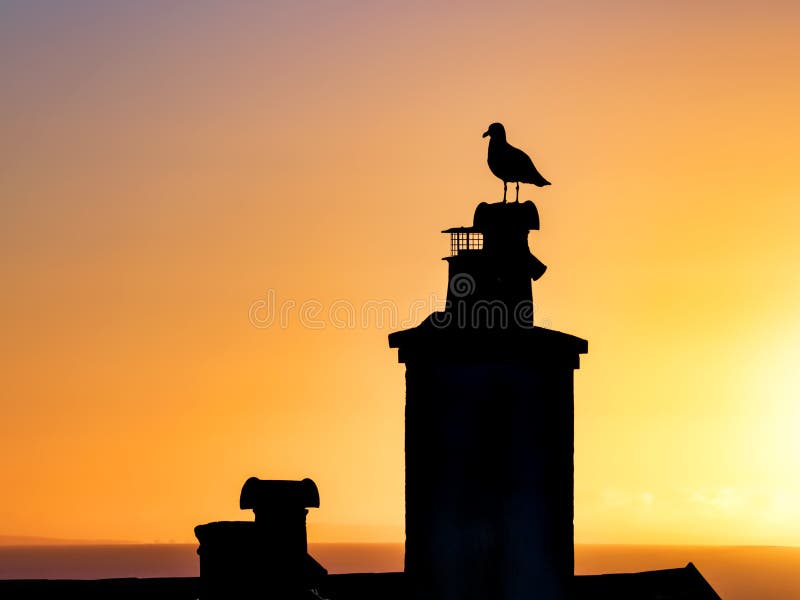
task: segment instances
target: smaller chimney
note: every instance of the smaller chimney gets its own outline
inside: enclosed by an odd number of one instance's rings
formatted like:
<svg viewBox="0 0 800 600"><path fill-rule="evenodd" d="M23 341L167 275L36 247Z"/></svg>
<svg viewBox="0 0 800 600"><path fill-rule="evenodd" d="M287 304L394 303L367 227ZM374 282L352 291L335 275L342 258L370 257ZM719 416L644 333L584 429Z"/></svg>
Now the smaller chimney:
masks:
<svg viewBox="0 0 800 600"><path fill-rule="evenodd" d="M240 509L253 509L256 521L233 521L213 522L195 527L195 534L200 543L199 549L202 600L231 599L258 596L280 598L290 598L314 587L316 582L328 572L307 553L306 515L309 507L319 508L320 502L317 485L309 478L300 481L266 480L250 477L243 486L240 497Z"/></svg>

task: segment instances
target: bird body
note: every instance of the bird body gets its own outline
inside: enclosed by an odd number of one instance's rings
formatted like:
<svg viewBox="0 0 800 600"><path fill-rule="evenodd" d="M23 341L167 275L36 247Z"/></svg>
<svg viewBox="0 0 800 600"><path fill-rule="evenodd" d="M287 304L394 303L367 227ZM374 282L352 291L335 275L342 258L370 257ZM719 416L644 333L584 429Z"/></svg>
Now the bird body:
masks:
<svg viewBox="0 0 800 600"><path fill-rule="evenodd" d="M505 130L502 124L494 122L483 135L483 137L490 136L487 162L492 173L504 182L504 203L506 199L507 182L517 182L517 202L518 196L519 183L527 183L542 187L551 184L539 172L534 165L530 157L523 151L507 143Z"/></svg>

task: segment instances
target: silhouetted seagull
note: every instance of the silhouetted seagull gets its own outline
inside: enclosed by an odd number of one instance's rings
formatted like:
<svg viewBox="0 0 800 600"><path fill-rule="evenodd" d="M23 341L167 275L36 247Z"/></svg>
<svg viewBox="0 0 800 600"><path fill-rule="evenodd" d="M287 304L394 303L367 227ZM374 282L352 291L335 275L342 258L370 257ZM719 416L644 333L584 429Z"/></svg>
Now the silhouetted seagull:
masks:
<svg viewBox="0 0 800 600"><path fill-rule="evenodd" d="M519 183L530 183L540 187L551 184L537 170L529 156L524 152L510 145L506 140L506 133L504 127L501 123L492 123L482 137L490 136L487 161L492 174L504 181L504 193L503 202L506 203L507 182L516 182L516 201L518 203Z"/></svg>

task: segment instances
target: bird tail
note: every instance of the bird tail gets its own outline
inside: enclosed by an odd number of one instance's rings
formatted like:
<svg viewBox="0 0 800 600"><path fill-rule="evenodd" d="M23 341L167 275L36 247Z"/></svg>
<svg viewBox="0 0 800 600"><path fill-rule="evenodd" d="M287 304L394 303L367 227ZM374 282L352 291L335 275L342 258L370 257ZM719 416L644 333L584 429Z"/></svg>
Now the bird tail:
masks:
<svg viewBox="0 0 800 600"><path fill-rule="evenodd" d="M547 180L537 171L537 172L526 178L520 181L523 183L527 183L536 185L538 187L543 187L552 184Z"/></svg>

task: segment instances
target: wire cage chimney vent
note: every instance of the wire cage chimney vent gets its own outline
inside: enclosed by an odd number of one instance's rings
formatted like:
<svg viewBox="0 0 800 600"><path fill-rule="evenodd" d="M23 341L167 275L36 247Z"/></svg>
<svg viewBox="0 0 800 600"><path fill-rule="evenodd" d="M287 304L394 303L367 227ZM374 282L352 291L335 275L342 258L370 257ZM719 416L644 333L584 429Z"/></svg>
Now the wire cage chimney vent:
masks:
<svg viewBox="0 0 800 600"><path fill-rule="evenodd" d="M461 227L457 228L451 228L442 232L450 234L450 255L455 256L469 252L481 251L483 248L483 233L472 228L468 227Z"/></svg>

